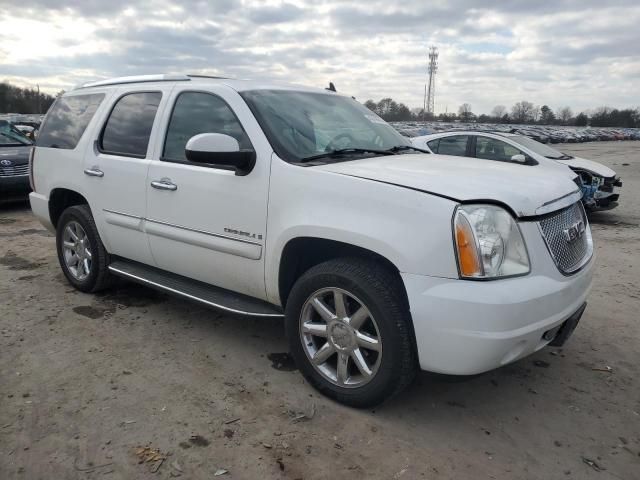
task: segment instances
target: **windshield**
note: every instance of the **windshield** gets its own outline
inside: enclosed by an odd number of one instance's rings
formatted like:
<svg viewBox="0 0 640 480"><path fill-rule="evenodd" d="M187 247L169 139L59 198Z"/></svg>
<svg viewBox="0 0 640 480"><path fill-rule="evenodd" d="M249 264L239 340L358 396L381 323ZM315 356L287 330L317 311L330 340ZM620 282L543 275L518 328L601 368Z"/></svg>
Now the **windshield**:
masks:
<svg viewBox="0 0 640 480"><path fill-rule="evenodd" d="M32 145L32 141L30 140L8 122L4 121L0 121L0 146Z"/></svg>
<svg viewBox="0 0 640 480"><path fill-rule="evenodd" d="M528 137L518 135L516 136L510 136L509 138L514 141L533 151L534 152L547 158L556 159L567 159L571 157L560 152L546 145L536 141Z"/></svg>
<svg viewBox="0 0 640 480"><path fill-rule="evenodd" d="M383 120L365 107L350 98L332 94L279 90L254 90L240 93L258 120L278 156L289 162L297 162L328 152L347 149L351 151L359 149L359 154L369 155L398 146L410 147L411 143Z"/></svg>

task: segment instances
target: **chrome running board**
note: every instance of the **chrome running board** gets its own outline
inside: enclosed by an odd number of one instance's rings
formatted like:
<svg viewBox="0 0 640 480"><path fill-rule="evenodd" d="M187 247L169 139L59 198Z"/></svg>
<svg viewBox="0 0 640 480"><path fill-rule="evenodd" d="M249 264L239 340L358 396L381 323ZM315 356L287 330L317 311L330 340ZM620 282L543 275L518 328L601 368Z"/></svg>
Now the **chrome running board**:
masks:
<svg viewBox="0 0 640 480"><path fill-rule="evenodd" d="M261 317L281 318L284 314L279 307L258 299L214 286L153 267L136 262L118 258L109 265L109 271L113 274L146 286L202 303L208 306L228 312L241 315Z"/></svg>

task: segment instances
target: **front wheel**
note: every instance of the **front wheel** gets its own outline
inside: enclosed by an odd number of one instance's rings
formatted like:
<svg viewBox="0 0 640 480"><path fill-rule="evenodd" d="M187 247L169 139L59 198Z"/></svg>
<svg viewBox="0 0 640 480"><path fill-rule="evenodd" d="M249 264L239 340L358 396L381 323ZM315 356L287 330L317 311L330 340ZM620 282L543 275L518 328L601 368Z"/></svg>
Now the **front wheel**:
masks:
<svg viewBox="0 0 640 480"><path fill-rule="evenodd" d="M417 369L409 313L401 282L397 275L369 260L353 258L331 260L311 268L294 285L286 305L286 327L291 351L296 363L307 380L322 393L342 403L357 407L369 407L380 403L400 391L411 382Z"/></svg>

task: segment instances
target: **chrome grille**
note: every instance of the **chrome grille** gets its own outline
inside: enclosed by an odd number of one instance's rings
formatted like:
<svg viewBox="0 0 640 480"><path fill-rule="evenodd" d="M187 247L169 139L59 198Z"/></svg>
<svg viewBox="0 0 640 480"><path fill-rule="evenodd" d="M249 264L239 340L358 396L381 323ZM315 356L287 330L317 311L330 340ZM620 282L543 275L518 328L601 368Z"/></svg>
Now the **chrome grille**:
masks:
<svg viewBox="0 0 640 480"><path fill-rule="evenodd" d="M23 165L11 166L0 166L0 177L4 177L21 176L28 175L29 171L29 167L28 163Z"/></svg>
<svg viewBox="0 0 640 480"><path fill-rule="evenodd" d="M559 270L566 275L578 270L590 259L593 252L593 246L587 218L581 202L577 202L573 205L548 216L538 222L545 241L550 252ZM580 233L580 222L585 229Z"/></svg>

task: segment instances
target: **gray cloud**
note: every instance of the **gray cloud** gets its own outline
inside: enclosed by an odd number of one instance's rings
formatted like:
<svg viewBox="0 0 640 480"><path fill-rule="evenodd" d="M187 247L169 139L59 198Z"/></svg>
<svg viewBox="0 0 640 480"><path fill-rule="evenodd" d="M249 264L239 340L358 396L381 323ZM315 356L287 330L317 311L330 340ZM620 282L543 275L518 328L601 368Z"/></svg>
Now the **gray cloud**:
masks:
<svg viewBox="0 0 640 480"><path fill-rule="evenodd" d="M247 17L255 24L273 24L289 22L298 19L304 15L304 10L292 4L285 3L277 7L268 6L250 9Z"/></svg>
<svg viewBox="0 0 640 480"><path fill-rule="evenodd" d="M111 76L164 72L204 72L242 77L273 78L322 87L333 80L340 89L363 99L391 96L412 106L422 105L427 45L438 44L441 53L436 92L436 110L455 110L463 101L473 104L475 112L489 111L494 104L509 104L524 99L559 107L570 102L576 110L606 103L619 106L640 104L640 94L632 86L640 74L639 34L640 6L636 1L558 0L552 3L517 0L511 2L458 0L428 4L421 0L407 0L394 6L385 0L351 1L286 1L267 5L257 0L186 0L178 4L163 0L28 0L18 9L5 9L0 12L0 80L39 83L52 91L84 81Z"/></svg>

